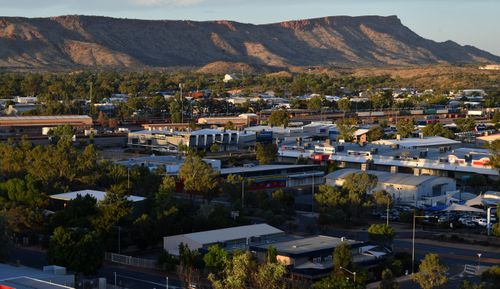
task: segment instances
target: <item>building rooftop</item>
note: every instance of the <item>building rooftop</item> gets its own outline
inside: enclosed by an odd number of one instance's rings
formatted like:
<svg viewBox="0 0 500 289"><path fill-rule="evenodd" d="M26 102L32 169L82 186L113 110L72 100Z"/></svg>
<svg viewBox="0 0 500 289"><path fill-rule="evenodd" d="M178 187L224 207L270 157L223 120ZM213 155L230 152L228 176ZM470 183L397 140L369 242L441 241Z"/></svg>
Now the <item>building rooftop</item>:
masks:
<svg viewBox="0 0 500 289"><path fill-rule="evenodd" d="M220 173L223 175L242 173L255 172L274 170L290 169L297 168L308 168L312 169L316 167L317 166L311 165L255 165L257 166L245 167L234 167L221 169Z"/></svg>
<svg viewBox="0 0 500 289"><path fill-rule="evenodd" d="M295 255L306 254L310 252L322 250L332 250L343 242L345 242L349 245L360 244L363 242L358 241L327 236L319 235L317 236L308 237L302 238L296 238L291 240L279 241L272 243L255 246L261 249L267 249L270 245L274 247L280 254L289 255Z"/></svg>
<svg viewBox="0 0 500 289"><path fill-rule="evenodd" d="M438 136L432 136L434 137L416 138L404 138L400 140L394 139L389 139L374 141L373 144L392 145L399 145L399 147L404 148L424 147L433 146L444 146L460 144L461 142L442 137Z"/></svg>
<svg viewBox="0 0 500 289"><path fill-rule="evenodd" d="M61 289L66 288L70 289L74 288L63 285L74 282L74 276L70 275L57 275L50 272L46 272L32 268L21 266L13 266L6 264L0 264L0 288L4 288L1 285L7 286L18 289Z"/></svg>
<svg viewBox="0 0 500 289"><path fill-rule="evenodd" d="M413 186L417 186L424 183L432 180L441 179L447 179L447 178L435 176L427 176L421 175L417 176L410 174L396 173L392 173L384 171L367 170L365 172L371 175L375 175L380 183L393 184ZM342 179L353 173L358 173L363 171L356 169L340 169L325 176L325 178L330 179Z"/></svg>
<svg viewBox="0 0 500 289"><path fill-rule="evenodd" d="M185 234L183 236L196 242L202 244L209 244L234 240L246 239L246 238L262 236L280 234L285 233L281 230L266 224L253 224L255 225L250 225L234 227L227 228L193 233Z"/></svg>
<svg viewBox="0 0 500 289"><path fill-rule="evenodd" d="M79 195L83 197L89 195L96 199L99 202L104 200L106 196L106 192L102 191L92 190L79 190L81 191L77 191L51 195L50 198L58 200L66 201L70 201L76 199ZM127 196L127 200L131 201L132 202L137 202L145 200L145 198L144 197L129 195L131 196Z"/></svg>

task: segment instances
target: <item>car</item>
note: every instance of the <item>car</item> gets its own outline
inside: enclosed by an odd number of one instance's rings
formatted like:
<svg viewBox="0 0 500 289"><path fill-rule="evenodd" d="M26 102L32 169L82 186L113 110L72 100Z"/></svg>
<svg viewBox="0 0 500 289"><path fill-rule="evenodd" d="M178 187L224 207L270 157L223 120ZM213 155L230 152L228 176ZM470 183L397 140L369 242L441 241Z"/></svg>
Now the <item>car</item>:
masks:
<svg viewBox="0 0 500 289"><path fill-rule="evenodd" d="M487 219L483 218L479 218L481 219L477 219L476 223L480 226L485 227L487 226Z"/></svg>
<svg viewBox="0 0 500 289"><path fill-rule="evenodd" d="M470 220L467 220L461 223L467 227L475 227L477 224L474 222Z"/></svg>

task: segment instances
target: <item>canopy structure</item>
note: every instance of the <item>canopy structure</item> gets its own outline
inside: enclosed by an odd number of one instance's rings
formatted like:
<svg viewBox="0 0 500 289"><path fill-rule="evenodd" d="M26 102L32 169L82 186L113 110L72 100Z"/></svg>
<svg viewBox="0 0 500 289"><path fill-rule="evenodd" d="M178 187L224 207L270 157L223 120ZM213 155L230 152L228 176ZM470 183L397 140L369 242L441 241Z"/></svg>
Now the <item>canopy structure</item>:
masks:
<svg viewBox="0 0 500 289"><path fill-rule="evenodd" d="M455 204L451 204L451 205L447 207L444 211L455 211L468 212L472 212L487 213L482 209L476 208L465 205Z"/></svg>
<svg viewBox="0 0 500 289"><path fill-rule="evenodd" d="M465 202L465 205L468 206L495 206L498 204L499 200L491 198L486 197L483 195L478 195L478 196Z"/></svg>

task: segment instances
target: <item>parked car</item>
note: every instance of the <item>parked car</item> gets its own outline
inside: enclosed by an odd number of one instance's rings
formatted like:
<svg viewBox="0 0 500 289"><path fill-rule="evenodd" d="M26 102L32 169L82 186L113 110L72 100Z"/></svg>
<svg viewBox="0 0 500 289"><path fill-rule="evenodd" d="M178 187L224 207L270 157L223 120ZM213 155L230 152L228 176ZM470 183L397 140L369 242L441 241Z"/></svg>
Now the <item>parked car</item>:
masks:
<svg viewBox="0 0 500 289"><path fill-rule="evenodd" d="M483 218L479 218L481 219L477 219L476 223L480 226L485 227L487 226L487 219Z"/></svg>

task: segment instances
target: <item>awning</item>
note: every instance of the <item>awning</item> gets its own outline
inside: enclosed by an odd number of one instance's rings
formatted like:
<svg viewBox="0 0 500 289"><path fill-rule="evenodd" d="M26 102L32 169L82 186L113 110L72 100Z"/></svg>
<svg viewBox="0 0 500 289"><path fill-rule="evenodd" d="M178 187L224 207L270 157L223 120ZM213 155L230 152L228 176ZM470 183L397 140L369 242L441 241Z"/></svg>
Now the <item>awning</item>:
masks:
<svg viewBox="0 0 500 289"><path fill-rule="evenodd" d="M453 204L452 204L445 209L442 211L453 211L472 212L476 212L485 213L485 211L481 209L476 208L465 205Z"/></svg>

